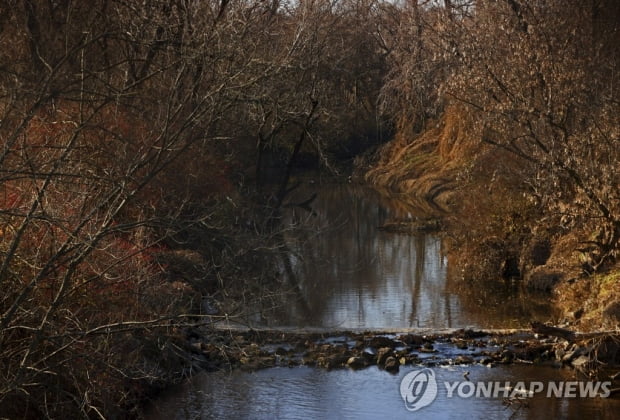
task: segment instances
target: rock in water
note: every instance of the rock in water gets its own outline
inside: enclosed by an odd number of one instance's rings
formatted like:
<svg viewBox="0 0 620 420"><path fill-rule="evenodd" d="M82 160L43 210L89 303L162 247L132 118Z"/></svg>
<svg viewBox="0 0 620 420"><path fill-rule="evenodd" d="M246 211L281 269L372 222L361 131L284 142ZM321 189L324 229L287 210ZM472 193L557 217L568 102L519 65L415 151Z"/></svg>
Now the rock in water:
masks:
<svg viewBox="0 0 620 420"><path fill-rule="evenodd" d="M384 365L387 360L387 358L391 356L393 357L393 350L389 347L381 347L377 352L377 365L382 366Z"/></svg>
<svg viewBox="0 0 620 420"><path fill-rule="evenodd" d="M348 359L346 365L353 369L359 369L363 368L367 365L365 361L362 357L358 357L354 356Z"/></svg>
<svg viewBox="0 0 620 420"><path fill-rule="evenodd" d="M386 358L384 367L386 371L394 373L398 372L399 370L400 365L396 358L392 356L390 356Z"/></svg>

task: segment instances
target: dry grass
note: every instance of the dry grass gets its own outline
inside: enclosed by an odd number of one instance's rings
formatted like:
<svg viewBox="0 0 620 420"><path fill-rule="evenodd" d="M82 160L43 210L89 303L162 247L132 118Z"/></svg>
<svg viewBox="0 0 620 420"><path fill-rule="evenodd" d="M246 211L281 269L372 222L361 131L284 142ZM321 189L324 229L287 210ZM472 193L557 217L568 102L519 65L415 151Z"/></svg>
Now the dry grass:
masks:
<svg viewBox="0 0 620 420"><path fill-rule="evenodd" d="M611 318L605 314L605 309L615 302L620 302L620 268L616 267L608 272L580 278L576 281L562 283L555 289L554 294L556 303L568 319L574 321L579 329L583 331L594 331L600 329L609 329L618 328L620 324L617 319ZM583 312L583 316L575 319L574 313Z"/></svg>
<svg viewBox="0 0 620 420"><path fill-rule="evenodd" d="M453 193L457 186L455 181L459 172L469 164L480 148L480 142L472 132L475 132L472 119L463 108L454 106L449 108L438 121L429 122L426 130L416 136L408 138L405 133L411 131L401 127L401 131L395 140L380 151L381 156L378 163L365 174L365 180L376 186L386 188L392 191L414 195L435 203L441 208L448 209L453 203Z"/></svg>

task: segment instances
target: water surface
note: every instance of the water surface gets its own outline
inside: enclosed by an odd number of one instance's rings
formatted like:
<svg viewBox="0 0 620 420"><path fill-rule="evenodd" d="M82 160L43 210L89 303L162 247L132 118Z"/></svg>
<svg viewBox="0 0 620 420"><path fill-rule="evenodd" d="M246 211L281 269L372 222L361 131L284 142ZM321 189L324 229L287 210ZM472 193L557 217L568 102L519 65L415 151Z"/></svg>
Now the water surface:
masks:
<svg viewBox="0 0 620 420"><path fill-rule="evenodd" d="M395 201L388 200L367 189L358 186L333 184L320 186L310 185L300 190L293 200L302 201L315 191L319 194L313 205L316 217L300 209L290 209L285 223L301 228L285 235L289 247L281 271L291 277L286 281L295 291L290 300L275 310L259 309L259 315L245 321L258 326L335 329L381 329L394 330L414 328L500 328L525 326L532 320L546 321L551 315L547 297L525 293L515 284L498 280L469 285L449 276L439 235L422 233L412 236L384 232L377 228L390 220L420 217L417 213ZM159 419L371 419L383 418L404 419L416 417L438 419L538 419L543 418L610 419L620 413L620 400L591 398L582 399L533 397L526 408L506 407L501 398L449 398L442 390L432 404L415 413L406 410L399 391L401 378L417 366L402 367L399 374L393 375L374 367L359 371L344 369L330 371L308 367L272 368L250 373L241 371L199 374L185 385L161 398L148 414L148 418ZM458 366L432 367L438 381L464 381L463 373L468 370L470 381L556 381L574 378L574 371L541 366L513 365L490 368L480 365Z"/></svg>
<svg viewBox="0 0 620 420"><path fill-rule="evenodd" d="M522 380L528 385L533 381L575 380L573 370L536 366L513 365L505 367L489 368L482 366L450 366L433 368L440 384L437 398L429 405L416 412L408 412L399 391L401 378L416 367L402 368L399 374L392 375L374 366L359 372L346 369L330 371L306 367L266 369L252 373L237 371L202 374L160 402L157 410L150 413L153 420L190 419L397 419L425 418L432 419L615 419L620 411L620 400L595 398L546 398L544 391L527 400L527 407L518 405L506 406L503 402L503 395L477 398L460 398L454 395L450 398L441 383L463 381L463 373L468 370L470 381L494 382L515 384Z"/></svg>
<svg viewBox="0 0 620 420"><path fill-rule="evenodd" d="M552 316L547 297L520 291L518 285L500 280L478 284L464 285L460 280L448 278L448 260L442 252L440 235L421 232L415 235L389 233L378 228L389 221L422 218L426 216L396 200L390 200L365 187L348 184L305 185L289 201L302 202L314 193L318 194L312 206L317 215L311 216L302 209L289 209L286 214L286 225L292 227L286 237L289 251L286 257L294 274L290 279L297 289L297 294L291 296L283 307L273 311L266 310L249 322L256 324L277 327L289 326L334 329L395 329L426 328L439 329L468 327L479 328L507 328L527 326L531 320L546 321Z"/></svg>

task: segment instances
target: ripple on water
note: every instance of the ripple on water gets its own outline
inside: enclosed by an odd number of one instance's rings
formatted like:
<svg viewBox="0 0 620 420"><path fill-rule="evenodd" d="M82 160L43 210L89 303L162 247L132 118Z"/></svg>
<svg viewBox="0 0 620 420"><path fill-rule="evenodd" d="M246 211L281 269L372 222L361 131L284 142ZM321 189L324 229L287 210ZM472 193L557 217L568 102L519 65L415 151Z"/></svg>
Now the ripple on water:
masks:
<svg viewBox="0 0 620 420"><path fill-rule="evenodd" d="M340 419L408 419L416 417L438 419L506 419L510 418L523 419L557 418L570 419L615 419L620 411L620 400L594 398L570 399L548 398L538 395L529 400L529 407L516 412L502 404L502 398L449 398L443 382L463 381L463 373L468 370L470 381L498 381L502 384L509 380L514 386L517 382L574 380L573 371L537 366L515 365L490 369L482 366L453 366L433 369L439 385L439 391L435 402L415 413L406 410L399 391L401 378L416 367L403 368L396 376L374 367L359 371L344 369L330 371L305 367L267 369L251 373L238 371L203 374L197 376L189 383L158 401L157 407L147 417L154 420L187 419Z"/></svg>
<svg viewBox="0 0 620 420"><path fill-rule="evenodd" d="M294 279L299 291L299 302L291 302L274 312L265 312L259 322L271 327L315 327L329 329L378 329L399 330L419 327L437 329L472 327L477 328L511 328L521 326L533 319L546 320L550 314L548 299L536 300L499 283L466 287L447 276L447 263L438 237L427 233L414 236L384 233L377 229L388 217L404 217L389 208L367 189L349 185L317 186L319 194L313 206L319 217L312 218L304 238L289 237L290 264L298 276ZM414 417L405 407L400 395L400 379L415 367L401 368L399 375L390 374L375 367L357 371L343 369L329 371L306 367L266 369L251 373L239 371L199 374L185 385L158 400L147 417L156 420L187 419L319 419L328 418L375 419L379 418L402 419ZM518 413L515 418L527 419L552 418L613 418L620 410L618 401L594 399L590 400L541 398L534 397L528 409ZM414 414L421 418L444 419L508 418L515 413L502 404L501 398L448 399L445 392L440 391L435 402ZM466 369L471 380L515 381L524 380L552 381L570 377L574 373L548 368L516 365L490 369L480 366L433 368L439 381L462 381ZM301 188L296 193L309 193Z"/></svg>

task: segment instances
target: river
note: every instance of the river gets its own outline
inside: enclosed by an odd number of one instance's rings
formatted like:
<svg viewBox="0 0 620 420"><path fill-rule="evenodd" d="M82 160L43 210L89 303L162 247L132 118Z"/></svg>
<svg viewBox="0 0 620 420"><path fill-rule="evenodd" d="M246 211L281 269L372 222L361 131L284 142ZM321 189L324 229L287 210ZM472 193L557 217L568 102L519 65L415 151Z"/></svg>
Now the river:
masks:
<svg viewBox="0 0 620 420"><path fill-rule="evenodd" d="M302 201L315 191L319 193L313 205L316 217L298 209L288 213L286 224L298 227L287 236L289 251L288 255L295 274L294 282L299 285L299 294L286 305L275 310L261 312L260 317L247 321L274 327L317 327L329 329L398 329L423 328L438 329L472 327L499 328L526 327L531 320L547 320L552 315L548 303L548 296L520 293L517 284L501 281L490 284L472 284L465 288L459 278L448 275L447 258L443 255L441 240L436 234L419 233L415 236L385 232L378 228L387 222L419 217L423 209L413 210L397 200L389 199L366 187L347 184L328 184L319 186L308 185L290 199L294 202Z"/></svg>
<svg viewBox="0 0 620 420"><path fill-rule="evenodd" d="M295 293L286 305L275 308L258 306L242 323L258 327L330 330L351 330L400 331L416 329L439 330L458 328L523 328L532 320L546 321L554 317L546 296L525 293L516 283L500 280L463 285L458 276L449 275L448 264L439 236L429 233L410 235L386 232L378 228L389 221L420 217L423 210L414 210L364 187L348 184L327 184L309 183L298 191L292 201L302 201L317 191L317 197L312 206L314 215L298 208L289 210L283 226L296 227L285 232L289 251L281 271L290 275L287 284L294 285ZM506 406L501 394L490 396L449 395L445 384L463 381L465 371L471 384L495 382L512 386L519 381L547 383L575 379L575 371L547 366L509 365L490 368L482 365L432 367L439 389L433 403L413 413L406 409L399 390L402 378L416 367L401 368L399 374L391 374L374 366L360 371L344 369L328 370L306 367L264 369L256 372L226 371L199 374L182 386L167 393L147 412L147 419L195 419L224 418L241 419L376 418L387 417L396 419L417 416L436 419L497 418L537 419L542 418L613 418L620 410L620 401L612 399L547 397L544 390L521 403Z"/></svg>

